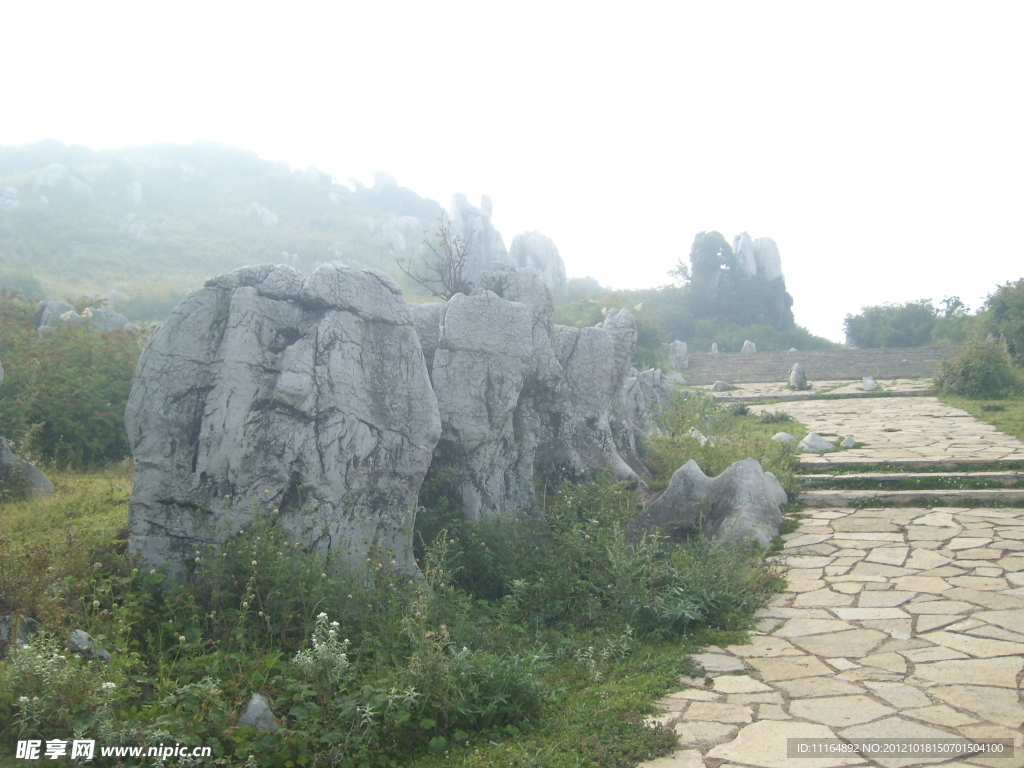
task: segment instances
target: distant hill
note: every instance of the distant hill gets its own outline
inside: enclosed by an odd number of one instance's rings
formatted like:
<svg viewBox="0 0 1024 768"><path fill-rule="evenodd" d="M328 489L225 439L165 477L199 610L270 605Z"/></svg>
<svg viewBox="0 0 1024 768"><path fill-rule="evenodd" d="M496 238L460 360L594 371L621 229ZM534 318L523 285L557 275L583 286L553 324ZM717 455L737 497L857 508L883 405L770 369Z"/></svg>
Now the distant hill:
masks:
<svg viewBox="0 0 1024 768"><path fill-rule="evenodd" d="M290 263L307 273L322 261L339 260L354 266L375 266L396 274L394 254L407 255L420 249L426 233L435 231L443 207L400 186L385 174L379 174L373 187L340 184L319 170L295 171L246 151L214 144L148 146L102 151L45 141L21 147L0 147L0 287L53 299L99 292L133 320L162 320L180 297L207 278L245 264L269 262Z"/></svg>

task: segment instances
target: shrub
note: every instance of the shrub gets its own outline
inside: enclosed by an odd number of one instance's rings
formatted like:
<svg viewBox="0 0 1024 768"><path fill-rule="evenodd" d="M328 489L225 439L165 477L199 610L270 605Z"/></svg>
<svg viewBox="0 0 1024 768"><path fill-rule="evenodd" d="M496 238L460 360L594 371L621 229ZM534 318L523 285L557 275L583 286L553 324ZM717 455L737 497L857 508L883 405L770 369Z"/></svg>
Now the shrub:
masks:
<svg viewBox="0 0 1024 768"><path fill-rule="evenodd" d="M1021 376L1014 369L1010 359L1000 343L993 340L984 340L970 343L958 354L942 361L936 385L941 391L974 399L1001 399L1021 390Z"/></svg>
<svg viewBox="0 0 1024 768"><path fill-rule="evenodd" d="M848 344L860 348L893 348L925 346L930 343L938 315L938 310L929 299L900 304L889 304L866 307L857 315L848 314L843 324Z"/></svg>
<svg viewBox="0 0 1024 768"><path fill-rule="evenodd" d="M1024 364L1024 278L1001 286L986 301L983 316L983 323L989 332L1001 339L1005 344L1010 355L1019 364Z"/></svg>

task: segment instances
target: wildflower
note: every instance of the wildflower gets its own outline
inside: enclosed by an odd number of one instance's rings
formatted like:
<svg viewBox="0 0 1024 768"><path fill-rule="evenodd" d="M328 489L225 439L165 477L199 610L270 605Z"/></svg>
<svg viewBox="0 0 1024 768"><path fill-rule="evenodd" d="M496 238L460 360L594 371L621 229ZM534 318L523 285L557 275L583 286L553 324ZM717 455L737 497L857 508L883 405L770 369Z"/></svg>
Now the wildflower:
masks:
<svg viewBox="0 0 1024 768"><path fill-rule="evenodd" d="M263 495L268 495L270 494L270 490L268 489L264 489L263 493L265 494Z"/></svg>
<svg viewBox="0 0 1024 768"><path fill-rule="evenodd" d="M329 615L325 612L320 612L322 613L318 614L317 619L327 619Z"/></svg>
<svg viewBox="0 0 1024 768"><path fill-rule="evenodd" d="M326 573L321 573L320 578L322 579L326 579L327 577Z"/></svg>
<svg viewBox="0 0 1024 768"><path fill-rule="evenodd" d="M243 601L242 604L243 609L247 609L249 606L249 602L247 601Z"/></svg>
<svg viewBox="0 0 1024 768"><path fill-rule="evenodd" d="M132 573L133 576L138 574L139 573L139 569L137 568L133 568Z"/></svg>
<svg viewBox="0 0 1024 768"><path fill-rule="evenodd" d="M201 563L201 559L200 557L196 557L195 556L194 561L196 564L200 564Z"/></svg>
<svg viewBox="0 0 1024 768"><path fill-rule="evenodd" d="M264 616L264 612L263 611L259 611L258 614L259 617L263 617Z"/></svg>
<svg viewBox="0 0 1024 768"><path fill-rule="evenodd" d="M155 569L151 569L150 571L150 575L154 575L156 574L156 570Z"/></svg>
<svg viewBox="0 0 1024 768"><path fill-rule="evenodd" d="M252 566L256 566L258 565L258 561L254 560L250 562Z"/></svg>
<svg viewBox="0 0 1024 768"><path fill-rule="evenodd" d="M101 689L108 690L112 690L117 688L116 684L112 682L105 682L101 684Z"/></svg>
<svg viewBox="0 0 1024 768"><path fill-rule="evenodd" d="M186 641L186 637L183 635L179 635L178 640L179 644L184 644Z"/></svg>
<svg viewBox="0 0 1024 768"><path fill-rule="evenodd" d="M20 696L18 700L19 705L23 706L27 705L30 701L30 699L26 696Z"/></svg>
<svg viewBox="0 0 1024 768"><path fill-rule="evenodd" d="M274 510L273 508L273 514L279 514L279 509L275 508Z"/></svg>
<svg viewBox="0 0 1024 768"><path fill-rule="evenodd" d="M98 562L95 562L92 567L95 569L100 569L102 566L102 564Z"/></svg>
<svg viewBox="0 0 1024 768"><path fill-rule="evenodd" d="M100 606L100 601L98 600L94 600L92 604L92 605L94 609L98 609Z"/></svg>
<svg viewBox="0 0 1024 768"><path fill-rule="evenodd" d="M83 310L81 317L86 318L90 318L94 315L93 314L92 308L88 307Z"/></svg>

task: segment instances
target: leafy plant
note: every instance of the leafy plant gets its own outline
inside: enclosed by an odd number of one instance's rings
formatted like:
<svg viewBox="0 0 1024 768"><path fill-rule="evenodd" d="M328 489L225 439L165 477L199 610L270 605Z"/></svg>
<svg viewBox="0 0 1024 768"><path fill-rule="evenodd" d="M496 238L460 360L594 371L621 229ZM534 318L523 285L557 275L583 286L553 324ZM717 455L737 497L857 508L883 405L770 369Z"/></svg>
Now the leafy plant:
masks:
<svg viewBox="0 0 1024 768"><path fill-rule="evenodd" d="M977 399L1000 399L1022 390L1021 375L1014 369L1010 357L998 342L991 340L971 342L959 353L942 361L936 383L938 390L951 394Z"/></svg>

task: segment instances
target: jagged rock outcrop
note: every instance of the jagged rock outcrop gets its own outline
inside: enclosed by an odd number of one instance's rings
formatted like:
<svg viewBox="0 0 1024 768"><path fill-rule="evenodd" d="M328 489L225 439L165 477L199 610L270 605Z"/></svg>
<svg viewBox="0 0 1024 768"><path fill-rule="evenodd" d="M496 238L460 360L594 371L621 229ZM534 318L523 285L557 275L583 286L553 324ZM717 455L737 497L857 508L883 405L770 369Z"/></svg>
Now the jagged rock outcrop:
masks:
<svg viewBox="0 0 1024 768"><path fill-rule="evenodd" d="M786 494L774 476L764 471L755 459L749 458L733 464L717 477L710 479L692 459L675 472L666 490L646 508L633 524L633 535L656 528L673 538L699 534L730 544L754 544L767 547L778 533L782 522L780 505L786 501Z"/></svg>
<svg viewBox="0 0 1024 768"><path fill-rule="evenodd" d="M363 563L371 550L390 550L398 572L417 573L410 547L418 491L441 431L439 413L411 314L394 279L380 272L324 264L305 280L291 267L246 267L209 281L204 288L187 295L150 340L140 359L125 415L135 466L135 484L130 503L130 547L149 563L175 569L204 545L219 543L250 522L258 510L279 510L277 517L287 537L314 551L334 550L351 563Z"/></svg>
<svg viewBox="0 0 1024 768"><path fill-rule="evenodd" d="M732 246L734 254L736 258L737 267L741 274L748 277L756 276L757 272L757 262L754 250L754 242L747 232L743 232L734 237Z"/></svg>
<svg viewBox="0 0 1024 768"><path fill-rule="evenodd" d="M637 341L636 323L627 309L610 310L605 321L593 327L579 328L556 325L553 333L554 351L565 374L548 412L538 456L540 466L551 475L581 479L593 476L609 468L619 480L638 480L644 469L632 439L633 431L626 422L621 396Z"/></svg>
<svg viewBox="0 0 1024 768"><path fill-rule="evenodd" d="M741 354L749 354L756 353L756 345L753 341L749 340L745 340L741 349Z"/></svg>
<svg viewBox="0 0 1024 768"><path fill-rule="evenodd" d="M456 294L448 303L441 318L439 340L430 373L440 412L442 434L434 453L434 470L443 469L450 471L466 517L474 520L499 513L524 511L534 506L533 475L533 454L521 452L514 426L514 414L526 376L532 371L533 356L530 312L523 303L507 301L489 290L472 296Z"/></svg>
<svg viewBox="0 0 1024 768"><path fill-rule="evenodd" d="M408 309L413 320L428 370L432 367L434 356L437 349L440 333L440 321L447 304L436 302L416 304L408 304Z"/></svg>
<svg viewBox="0 0 1024 768"><path fill-rule="evenodd" d="M622 393L624 412L628 423L631 427L634 441L634 450L641 455L643 451L643 441L654 435L663 434L657 422L661 414L672 407L678 383L658 369L649 369L642 372L632 367L625 381Z"/></svg>
<svg viewBox="0 0 1024 768"><path fill-rule="evenodd" d="M553 241L539 232L528 231L514 237L509 250L509 257L516 266L534 271L545 284L553 291L564 297L568 295L568 284L564 263Z"/></svg>
<svg viewBox="0 0 1024 768"><path fill-rule="evenodd" d="M494 263L512 264L501 235L491 223L493 206L488 196L482 196L480 208L473 206L464 195L456 193L452 198L450 214L451 227L454 235L458 237L466 247L466 257L467 261L465 278L472 281L484 271L490 269Z"/></svg>
<svg viewBox="0 0 1024 768"><path fill-rule="evenodd" d="M753 241L754 256L757 268L757 274L770 281L783 277L781 262L781 256L777 245L773 239L768 237L761 237Z"/></svg>

